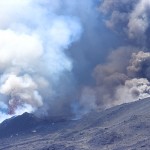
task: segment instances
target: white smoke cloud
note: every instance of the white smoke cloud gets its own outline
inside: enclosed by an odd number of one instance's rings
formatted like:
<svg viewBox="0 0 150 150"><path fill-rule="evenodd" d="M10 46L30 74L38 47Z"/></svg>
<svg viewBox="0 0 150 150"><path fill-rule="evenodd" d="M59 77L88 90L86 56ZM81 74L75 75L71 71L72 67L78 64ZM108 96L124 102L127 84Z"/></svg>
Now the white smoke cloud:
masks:
<svg viewBox="0 0 150 150"><path fill-rule="evenodd" d="M59 14L61 3L59 0L55 1L51 0L50 1L44 0L45 1L39 0L2 0L0 3L0 74L1 81L0 84L0 93L1 97L0 102L0 117L3 118L0 122L7 118L11 116L20 114L24 112L33 112L40 107L44 107L43 103L47 103L47 96L49 101L51 101L51 97L54 95L55 87L58 84L59 78L65 71L72 71L72 64L71 60L65 53L65 52L73 42L79 39L82 31L82 28L77 18L66 14ZM44 91L49 91L48 94Z"/></svg>
<svg viewBox="0 0 150 150"><path fill-rule="evenodd" d="M143 78L138 79L136 78L130 80L126 80L125 85L119 86L117 90L116 91L116 101L114 102L115 106L117 103L117 105L119 104L131 102L135 101L149 97L150 97L150 83L147 79Z"/></svg>
<svg viewBox="0 0 150 150"><path fill-rule="evenodd" d="M7 29L9 30L0 30L0 69L2 70L6 68L6 67L13 66L23 67L27 65L28 67L29 65L27 64L31 64L35 62L34 61L38 60L41 55L42 57L43 51L43 47L41 42L36 35L29 35L22 33L16 33L15 31L11 30Z"/></svg>

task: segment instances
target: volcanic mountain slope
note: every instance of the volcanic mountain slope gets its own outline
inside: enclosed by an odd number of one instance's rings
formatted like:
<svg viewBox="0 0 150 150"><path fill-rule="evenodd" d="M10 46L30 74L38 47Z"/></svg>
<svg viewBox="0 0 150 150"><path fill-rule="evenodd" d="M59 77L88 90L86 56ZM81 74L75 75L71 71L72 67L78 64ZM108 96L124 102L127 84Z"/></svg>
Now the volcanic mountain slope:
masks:
<svg viewBox="0 0 150 150"><path fill-rule="evenodd" d="M61 117L53 118L48 120L40 119L31 114L26 113L20 116L4 121L0 126L0 150L127 150L150 150L150 98L149 98L135 102L126 104L118 106L102 111L92 112L86 115L80 120L66 120Z"/></svg>

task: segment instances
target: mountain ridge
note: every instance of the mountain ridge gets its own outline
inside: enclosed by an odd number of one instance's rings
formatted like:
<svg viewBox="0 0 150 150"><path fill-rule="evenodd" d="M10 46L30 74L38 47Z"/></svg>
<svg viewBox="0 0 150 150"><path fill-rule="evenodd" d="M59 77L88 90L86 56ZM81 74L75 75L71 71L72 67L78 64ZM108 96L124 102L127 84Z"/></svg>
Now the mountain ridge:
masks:
<svg viewBox="0 0 150 150"><path fill-rule="evenodd" d="M33 150L87 150L112 149L110 150L140 149L145 150L150 148L150 109L150 98L146 98L148 99L140 100L135 102L129 103L124 104L107 109L103 111L94 111L87 114L78 120L58 120L55 122L52 120L47 121L35 118L33 118L33 115L26 113L19 117L27 117L30 121L30 119L36 124L31 124L34 126L29 126L28 130L23 129L23 130L15 132L3 137L1 135L2 131L5 131L6 131L4 127L2 130L1 126L8 121L1 123L0 126L0 137L1 137L0 144L0 149L6 150L20 150L18 149L26 150L24 149ZM11 119L10 122L13 120L19 118L17 117ZM25 121L24 124L26 126Z"/></svg>

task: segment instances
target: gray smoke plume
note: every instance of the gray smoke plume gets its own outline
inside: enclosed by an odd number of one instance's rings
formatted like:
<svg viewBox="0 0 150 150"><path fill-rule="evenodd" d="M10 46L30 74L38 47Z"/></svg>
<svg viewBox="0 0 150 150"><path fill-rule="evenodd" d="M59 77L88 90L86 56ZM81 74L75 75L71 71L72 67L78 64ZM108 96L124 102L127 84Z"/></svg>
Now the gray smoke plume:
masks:
<svg viewBox="0 0 150 150"><path fill-rule="evenodd" d="M147 37L146 33L149 27L149 14L150 2L147 0L128 0L122 1L124 0L118 1L119 0L113 1L114 0L107 1L109 0L104 0L101 6L100 5L100 10L104 13L109 16L105 21L107 26L112 29L119 28L122 32L126 32L126 33L131 40L137 39L139 43L140 42L144 42L144 39L145 41Z"/></svg>
<svg viewBox="0 0 150 150"><path fill-rule="evenodd" d="M150 82L149 73L150 72L149 65L150 59L149 46L149 32L150 34L149 14L150 2L147 0L93 0L32 0L1 0L0 3L0 122L9 117L27 112L31 112L41 116L53 116L57 115L70 116L84 114L93 109L102 109L126 102L129 102L148 97L150 93L149 86Z"/></svg>
<svg viewBox="0 0 150 150"><path fill-rule="evenodd" d="M110 50L110 54L106 58L104 63L97 64L92 74L96 84L88 85L82 87L82 91L86 91L88 92L83 92L79 95L80 99L80 103L85 110L89 110L93 109L93 106L97 108L102 109L114 106L120 104L134 101L148 97L150 97L150 93L149 62L149 58L150 52L148 52L149 48L149 33L150 29L149 18L149 14L150 2L146 0L115 0L117 1L109 0L102 0L99 9L101 15L103 15L103 21L107 28L109 28L111 32L119 36L123 40L119 40L115 43L117 43L119 48L116 47L114 50ZM92 96L91 101L88 93L91 93L92 90ZM111 41L109 41L109 45L112 45ZM86 102L84 98L88 99Z"/></svg>

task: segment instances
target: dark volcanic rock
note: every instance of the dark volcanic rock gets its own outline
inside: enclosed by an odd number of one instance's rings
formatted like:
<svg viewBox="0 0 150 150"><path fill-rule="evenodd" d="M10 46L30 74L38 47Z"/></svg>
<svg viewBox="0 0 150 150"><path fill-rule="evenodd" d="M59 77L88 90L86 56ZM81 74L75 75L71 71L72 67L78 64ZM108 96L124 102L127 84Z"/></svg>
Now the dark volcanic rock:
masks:
<svg viewBox="0 0 150 150"><path fill-rule="evenodd" d="M122 137L117 133L115 132L107 133L108 132L97 135L88 142L93 146L94 146L109 145L115 143L116 143L122 140Z"/></svg>
<svg viewBox="0 0 150 150"><path fill-rule="evenodd" d="M150 149L150 100L149 98L135 102L126 104L118 106L102 111L97 111L89 113L79 120L69 120L59 116L55 117L51 117L46 119L42 119L38 118L31 114L26 113L20 116L9 119L0 124L0 150L63 150L104 150L108 149L113 150L134 150L132 149L141 150L146 150Z"/></svg>
<svg viewBox="0 0 150 150"><path fill-rule="evenodd" d="M19 116L13 117L11 118L6 120L0 124L0 138L6 137L14 135L18 135L20 133L25 133L33 131L33 132L37 129L39 129L43 127L43 126L52 125L53 125L58 122L65 122L66 120L67 119L61 116L52 116L48 118L39 118L32 114L26 113L23 114Z"/></svg>
<svg viewBox="0 0 150 150"><path fill-rule="evenodd" d="M59 144L53 144L53 145L46 147L40 150L78 150L76 149L75 148L74 146L69 146L67 147L63 145Z"/></svg>
<svg viewBox="0 0 150 150"><path fill-rule="evenodd" d="M17 134L21 132L25 132L34 128L42 123L41 119L40 119L36 117L33 114L25 113L24 114L16 117L14 117L10 119L8 119L1 123L0 128L0 135L1 139L2 137L11 136L9 135Z"/></svg>

